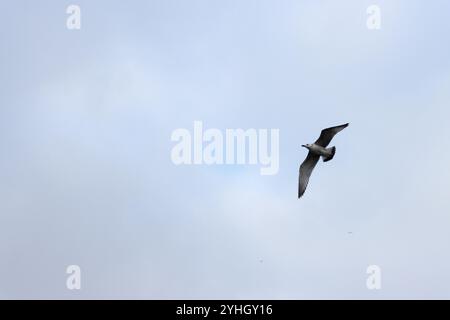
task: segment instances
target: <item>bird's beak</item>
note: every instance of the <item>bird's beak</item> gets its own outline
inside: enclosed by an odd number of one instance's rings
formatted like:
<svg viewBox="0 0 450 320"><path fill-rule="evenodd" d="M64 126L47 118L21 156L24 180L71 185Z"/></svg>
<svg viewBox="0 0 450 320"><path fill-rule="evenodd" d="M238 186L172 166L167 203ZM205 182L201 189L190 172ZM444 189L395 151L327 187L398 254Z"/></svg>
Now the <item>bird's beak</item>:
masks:
<svg viewBox="0 0 450 320"><path fill-rule="evenodd" d="M307 148L307 146L305 145L303 145L301 146Z"/></svg>

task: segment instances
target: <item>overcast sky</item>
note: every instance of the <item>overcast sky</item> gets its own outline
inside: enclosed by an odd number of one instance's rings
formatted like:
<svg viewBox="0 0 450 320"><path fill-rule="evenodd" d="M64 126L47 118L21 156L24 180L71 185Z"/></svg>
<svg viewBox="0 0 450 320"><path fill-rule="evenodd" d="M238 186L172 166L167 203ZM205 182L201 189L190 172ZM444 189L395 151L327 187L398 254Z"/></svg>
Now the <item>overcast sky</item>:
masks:
<svg viewBox="0 0 450 320"><path fill-rule="evenodd" d="M1 1L0 12L0 298L244 298L248 299L355 298L450 298L450 169L450 109L450 18L450 2L409 0L383 1L214 0L102 1L20 1ZM280 130L280 168L277 175L261 176L258 166L173 165L171 133L178 128L193 130L194 120L203 121L204 128L275 128ZM298 166L307 154L300 144L314 142L323 128L349 122L350 126L332 140L338 149L332 162L319 163L302 200L297 199ZM366 267L377 264L382 270L382 290L366 289ZM66 29L66 8L70 3L81 6L81 30ZM82 290L66 289L67 265L80 265ZM381 7L381 30L368 30L366 8L373 3Z"/></svg>

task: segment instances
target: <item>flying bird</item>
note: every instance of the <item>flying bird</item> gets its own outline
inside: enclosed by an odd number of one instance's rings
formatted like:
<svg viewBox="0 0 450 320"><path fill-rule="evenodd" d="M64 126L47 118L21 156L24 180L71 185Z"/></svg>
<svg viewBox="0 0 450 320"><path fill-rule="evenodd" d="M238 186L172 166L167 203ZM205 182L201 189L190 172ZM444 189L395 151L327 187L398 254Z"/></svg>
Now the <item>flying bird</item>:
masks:
<svg viewBox="0 0 450 320"><path fill-rule="evenodd" d="M311 174L313 170L322 155L323 162L330 161L334 156L336 151L336 147L326 148L329 144L334 136L345 128L350 124L348 123L345 124L328 128L322 130L319 138L312 144L301 145L309 150L309 152L306 158L301 165L299 171L299 175L298 198L300 198L304 193L308 184Z"/></svg>

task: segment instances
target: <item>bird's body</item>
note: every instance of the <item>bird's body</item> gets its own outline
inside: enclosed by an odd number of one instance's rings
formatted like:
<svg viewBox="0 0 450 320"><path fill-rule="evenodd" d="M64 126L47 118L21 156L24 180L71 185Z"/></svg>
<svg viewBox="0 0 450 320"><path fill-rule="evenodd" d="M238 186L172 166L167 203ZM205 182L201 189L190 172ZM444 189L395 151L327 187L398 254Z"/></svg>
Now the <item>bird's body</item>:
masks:
<svg viewBox="0 0 450 320"><path fill-rule="evenodd" d="M298 198L300 198L304 193L308 184L310 176L321 156L324 162L330 161L334 156L336 151L336 147L326 148L331 141L335 134L336 134L348 126L348 123L343 125L332 127L322 130L320 137L317 139L315 143L311 144L301 145L309 150L309 152L306 158L301 165L299 171L299 179Z"/></svg>
<svg viewBox="0 0 450 320"><path fill-rule="evenodd" d="M309 148L308 147L309 151L316 155L321 156L325 159L332 156L333 155L332 148L328 148L328 149L316 144L311 144Z"/></svg>

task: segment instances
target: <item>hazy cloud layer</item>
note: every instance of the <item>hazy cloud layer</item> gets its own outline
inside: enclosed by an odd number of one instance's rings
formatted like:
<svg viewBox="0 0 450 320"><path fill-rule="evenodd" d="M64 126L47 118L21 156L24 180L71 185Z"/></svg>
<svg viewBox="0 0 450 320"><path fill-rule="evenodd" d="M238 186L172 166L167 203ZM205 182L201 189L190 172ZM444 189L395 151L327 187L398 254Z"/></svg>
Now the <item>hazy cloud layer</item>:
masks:
<svg viewBox="0 0 450 320"><path fill-rule="evenodd" d="M449 103L450 99L449 20L450 2L378 1L382 14L382 30L370 31L366 28L366 9L373 1L347 1L343 4L330 1L166 1L78 1L82 11L82 30L68 31L65 23L67 2L43 1L36 3L21 1L0 4L0 32L2 39L0 54L0 150L0 298L450 298L449 256L450 182ZM194 120L201 120L208 128L280 128L280 170L276 176L260 176L258 166L174 166L170 160L171 132L178 128L192 129ZM298 166L306 154L299 145L314 141L323 127L350 122L350 126L334 140L338 152L332 162L319 164L303 199L296 200ZM382 267L382 291L367 291L365 268L373 263ZM66 266L76 264L82 268L82 291L66 290Z"/></svg>

